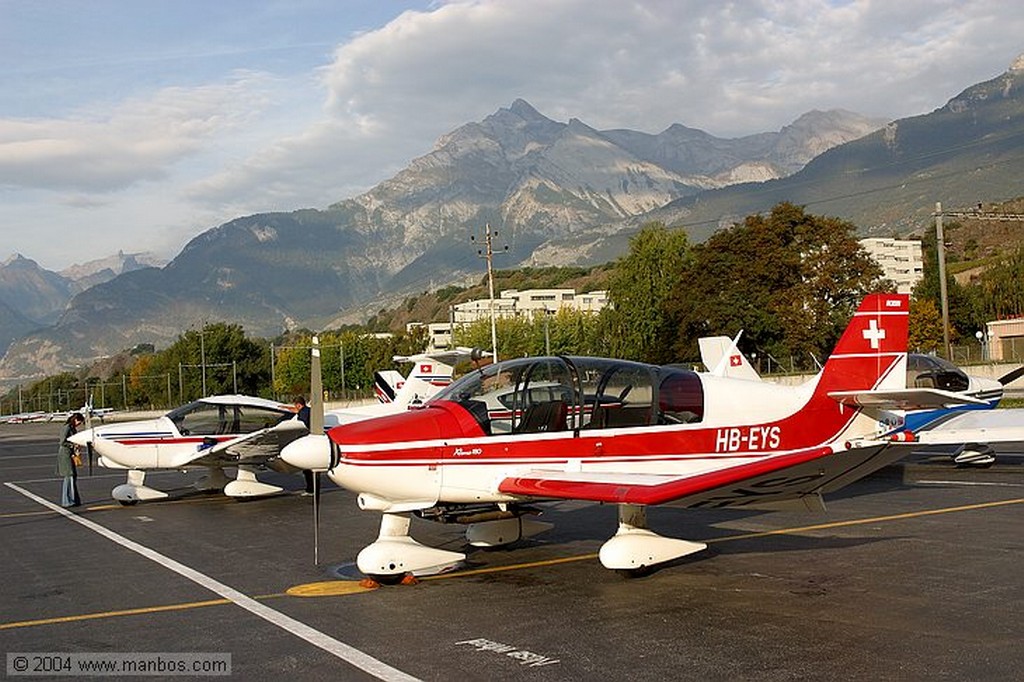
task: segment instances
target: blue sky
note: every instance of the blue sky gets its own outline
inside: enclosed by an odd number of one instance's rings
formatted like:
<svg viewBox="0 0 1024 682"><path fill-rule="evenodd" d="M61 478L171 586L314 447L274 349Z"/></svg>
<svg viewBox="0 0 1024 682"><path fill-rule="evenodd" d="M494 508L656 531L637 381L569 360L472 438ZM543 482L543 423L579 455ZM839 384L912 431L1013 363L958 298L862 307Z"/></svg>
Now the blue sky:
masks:
<svg viewBox="0 0 1024 682"><path fill-rule="evenodd" d="M523 97L551 119L566 121L573 116L597 128L625 127L655 133L677 122L726 137L778 129L810 109L841 108L890 119L932 111L964 88L1002 73L1024 49L1024 6L997 0L872 2L815 0L750 0L729 3L694 0L435 0L292 0L277 2L229 0L0 0L0 258L18 252L53 270L123 251L151 251L170 259L192 236L235 217L257 212L324 206L367 190L431 149L437 137Z"/></svg>

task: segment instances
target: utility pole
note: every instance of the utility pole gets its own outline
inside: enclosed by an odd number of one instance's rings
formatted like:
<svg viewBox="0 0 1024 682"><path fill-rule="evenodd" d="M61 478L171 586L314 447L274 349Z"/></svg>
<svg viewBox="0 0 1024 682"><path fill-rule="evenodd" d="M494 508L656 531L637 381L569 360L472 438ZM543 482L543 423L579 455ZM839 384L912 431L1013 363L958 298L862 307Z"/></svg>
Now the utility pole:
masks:
<svg viewBox="0 0 1024 682"><path fill-rule="evenodd" d="M205 322L204 326L200 333L200 342L202 374L202 397L206 398L207 394L206 371L205 348Z"/></svg>
<svg viewBox="0 0 1024 682"><path fill-rule="evenodd" d="M489 296L489 305L491 329L492 351L492 361L496 364L499 360L496 333L496 318L494 292L493 267L493 237L497 237L497 231L492 231L488 223L485 229L485 249L478 250L478 256L486 259L488 280ZM475 235L471 235L471 240L475 241ZM508 252L508 246L506 245L503 250Z"/></svg>
<svg viewBox="0 0 1024 682"><path fill-rule="evenodd" d="M935 211L936 237L941 309L943 326L943 336L945 356L948 360L952 360L949 329L948 298L947 290L943 225L943 215L941 202L937 202Z"/></svg>

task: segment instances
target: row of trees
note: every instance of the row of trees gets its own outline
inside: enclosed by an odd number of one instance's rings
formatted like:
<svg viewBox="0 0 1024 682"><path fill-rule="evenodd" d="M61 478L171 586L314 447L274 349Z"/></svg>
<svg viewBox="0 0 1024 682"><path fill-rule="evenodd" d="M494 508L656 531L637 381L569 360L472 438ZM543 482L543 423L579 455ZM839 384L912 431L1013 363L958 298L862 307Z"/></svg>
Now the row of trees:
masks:
<svg viewBox="0 0 1024 682"><path fill-rule="evenodd" d="M629 253L616 264L608 287L612 305L597 315L566 312L541 320L498 320L498 333L501 357L550 352L606 355L658 363L694 362L699 358L698 337L725 334L733 336L742 329L741 350L758 357L780 359L790 369L814 368L816 359L828 355L864 294L889 288L878 266L858 245L853 223L807 214L801 207L783 202L766 215L750 216L743 222L718 232L702 244L690 245L684 230L670 230L660 223L647 224L631 241ZM478 323L461 332L459 344L489 346L489 323Z"/></svg>
<svg viewBox="0 0 1024 682"><path fill-rule="evenodd" d="M168 407L209 395L235 392L290 401L294 395L309 393L310 332L298 332L270 341L248 338L239 324L214 323L184 333L165 350L139 353L124 368L104 377L62 373L15 389L3 398L3 413L30 411L58 411L78 409L90 399L95 407L136 408ZM321 333L325 390L335 395L363 396L372 394L372 376L374 371L396 366L391 357L422 351L426 338L417 334L402 334L381 338L354 330Z"/></svg>

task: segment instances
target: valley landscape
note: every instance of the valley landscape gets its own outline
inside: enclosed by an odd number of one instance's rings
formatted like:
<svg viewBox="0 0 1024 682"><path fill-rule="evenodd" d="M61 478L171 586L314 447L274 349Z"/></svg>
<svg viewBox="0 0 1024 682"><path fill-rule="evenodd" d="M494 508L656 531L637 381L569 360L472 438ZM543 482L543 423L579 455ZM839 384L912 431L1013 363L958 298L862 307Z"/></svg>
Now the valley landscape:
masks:
<svg viewBox="0 0 1024 682"><path fill-rule="evenodd" d="M242 216L199 234L167 265L124 254L109 265L62 277L39 268L26 253L0 265L0 347L5 348L0 375L9 381L65 370L140 344L166 345L185 329L215 320L241 324L251 334L270 337L298 327L322 328L361 321L409 295L479 280L483 266L469 237L490 225L509 248L496 266L595 265L625 254L630 236L650 220L687 231L691 242L784 200L856 223L863 236L902 236L928 229L936 200L951 208L1012 199L1022 194L1017 180L1024 171L1024 60L1018 59L1003 75L965 89L937 111L889 122L842 111L811 111L779 131L725 140L677 123L656 135L627 130L597 130L578 120L554 122L520 99L478 122L465 124L437 140L432 151L368 192L323 208Z"/></svg>

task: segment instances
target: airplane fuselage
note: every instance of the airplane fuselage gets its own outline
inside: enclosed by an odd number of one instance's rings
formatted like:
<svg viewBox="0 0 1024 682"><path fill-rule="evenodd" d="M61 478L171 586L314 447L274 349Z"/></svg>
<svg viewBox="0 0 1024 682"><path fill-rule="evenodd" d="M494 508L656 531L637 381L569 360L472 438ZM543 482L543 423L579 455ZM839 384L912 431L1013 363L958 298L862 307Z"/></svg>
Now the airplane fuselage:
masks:
<svg viewBox="0 0 1024 682"><path fill-rule="evenodd" d="M458 396L459 388L444 393L421 409L332 430L338 456L328 474L336 484L360 492L360 506L385 512L422 509L440 502L452 504L503 503L538 495L518 490L510 481L521 471L550 470L577 474L581 484L603 485L602 472L623 472L655 478L699 475L751 466L766 458L819 456L824 449L844 449L844 440L875 437L876 423L824 396L815 383L794 387L698 374L675 368L658 369L619 361L546 358L520 361L519 371L527 376L545 365L542 397L560 396L546 422L530 422L529 394L539 392L522 379L509 395L495 399L493 393ZM734 396L744 394L744 408L738 408Z"/></svg>

